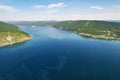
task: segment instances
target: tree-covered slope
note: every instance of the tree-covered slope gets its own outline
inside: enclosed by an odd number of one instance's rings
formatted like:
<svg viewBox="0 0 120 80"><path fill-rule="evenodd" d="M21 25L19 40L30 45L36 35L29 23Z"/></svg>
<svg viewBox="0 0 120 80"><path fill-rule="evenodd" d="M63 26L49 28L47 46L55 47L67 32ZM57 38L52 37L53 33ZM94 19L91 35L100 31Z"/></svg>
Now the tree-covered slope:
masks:
<svg viewBox="0 0 120 80"><path fill-rule="evenodd" d="M0 46L4 46L16 43L22 42L27 40L31 38L31 36L27 33L23 31L22 31L16 26L11 24L5 23L0 21Z"/></svg>
<svg viewBox="0 0 120 80"><path fill-rule="evenodd" d="M83 20L79 20L77 21L28 21L14 22L12 23L19 25L33 26L34 25L38 27L41 26L52 26L56 28L67 30L69 30L79 34L86 37L98 38L103 39L116 40L120 40L120 22L110 21L99 21Z"/></svg>
<svg viewBox="0 0 120 80"><path fill-rule="evenodd" d="M120 23L113 22L99 21L63 21L61 22L57 22L51 25L57 28L68 30L74 31L75 32L81 35L88 37L98 38L105 39L111 39L109 40L119 39L120 41Z"/></svg>

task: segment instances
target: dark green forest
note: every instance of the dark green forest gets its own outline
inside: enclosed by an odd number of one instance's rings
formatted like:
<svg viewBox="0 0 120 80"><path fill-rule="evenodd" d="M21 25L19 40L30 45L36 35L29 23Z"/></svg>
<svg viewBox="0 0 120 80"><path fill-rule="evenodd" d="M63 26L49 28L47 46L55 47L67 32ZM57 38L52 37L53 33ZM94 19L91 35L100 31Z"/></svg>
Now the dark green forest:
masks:
<svg viewBox="0 0 120 80"><path fill-rule="evenodd" d="M109 31L112 33L110 35L116 34L117 36L115 37L120 37L120 23L113 22L99 21L64 21L62 22L58 22L53 24L54 27L63 29L68 30L74 31L78 33L85 33L92 34L97 35L95 34L100 35L106 35L108 32Z"/></svg>
<svg viewBox="0 0 120 80"><path fill-rule="evenodd" d="M10 24L3 22L0 21L0 32L8 32L6 31L14 32L18 32L26 35L29 36L29 34L25 32L20 30L18 27L18 26L11 24Z"/></svg>

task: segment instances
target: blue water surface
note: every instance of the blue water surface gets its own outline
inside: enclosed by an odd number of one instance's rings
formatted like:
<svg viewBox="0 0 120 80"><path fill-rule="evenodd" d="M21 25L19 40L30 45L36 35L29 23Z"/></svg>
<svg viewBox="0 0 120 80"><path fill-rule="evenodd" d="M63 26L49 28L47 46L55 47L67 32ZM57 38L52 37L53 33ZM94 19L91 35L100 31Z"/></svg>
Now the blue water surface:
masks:
<svg viewBox="0 0 120 80"><path fill-rule="evenodd" d="M120 80L120 41L112 41L95 39L89 38L85 38L70 31L60 30L57 29L52 27L44 27L36 28L34 27L20 26L21 29L27 32L33 36L31 40L21 43L0 48L0 80Z"/></svg>

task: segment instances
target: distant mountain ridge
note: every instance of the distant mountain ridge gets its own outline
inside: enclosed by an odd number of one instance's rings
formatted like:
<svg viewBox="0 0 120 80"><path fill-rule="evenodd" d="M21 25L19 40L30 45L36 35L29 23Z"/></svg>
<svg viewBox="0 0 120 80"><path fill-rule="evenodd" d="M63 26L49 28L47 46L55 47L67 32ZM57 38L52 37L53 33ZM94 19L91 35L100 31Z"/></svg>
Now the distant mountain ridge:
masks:
<svg viewBox="0 0 120 80"><path fill-rule="evenodd" d="M107 20L105 21L112 22L120 22L120 20Z"/></svg>

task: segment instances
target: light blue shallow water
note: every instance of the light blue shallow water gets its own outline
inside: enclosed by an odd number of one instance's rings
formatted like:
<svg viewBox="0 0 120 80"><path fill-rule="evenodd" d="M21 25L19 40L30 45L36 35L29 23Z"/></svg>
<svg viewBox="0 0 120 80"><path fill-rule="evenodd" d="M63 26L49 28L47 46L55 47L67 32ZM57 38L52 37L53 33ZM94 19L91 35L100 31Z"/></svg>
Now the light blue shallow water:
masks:
<svg viewBox="0 0 120 80"><path fill-rule="evenodd" d="M84 38L72 32L68 31L60 30L50 27L43 27L37 28L27 27L21 26L20 28L25 31L33 35L33 38L29 41L14 45L0 48L0 80L120 80L120 41L111 41L86 38Z"/></svg>

